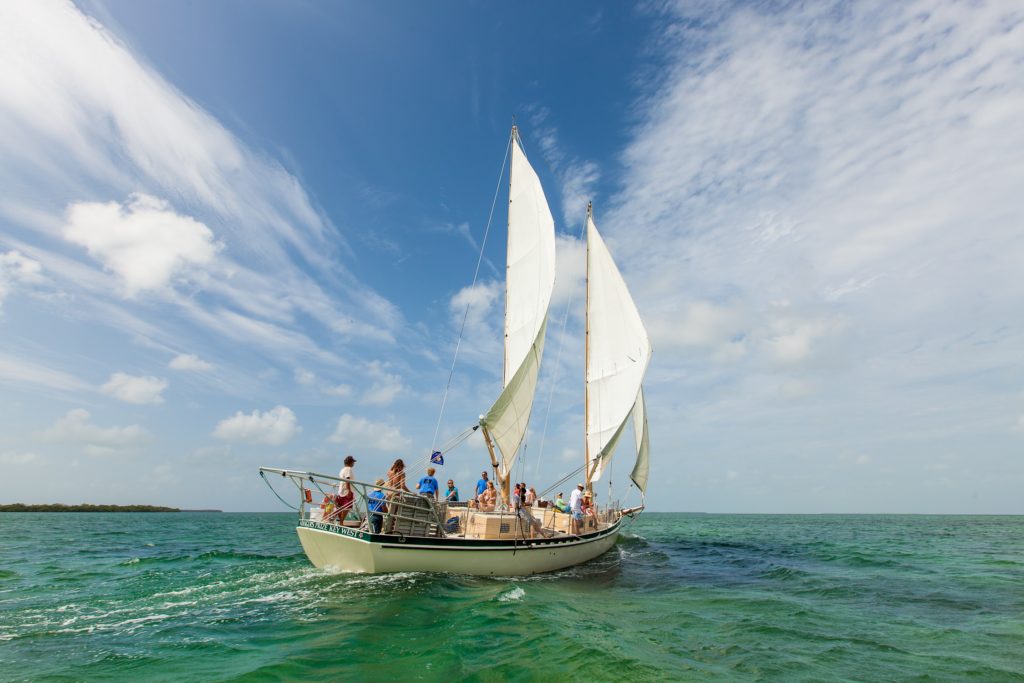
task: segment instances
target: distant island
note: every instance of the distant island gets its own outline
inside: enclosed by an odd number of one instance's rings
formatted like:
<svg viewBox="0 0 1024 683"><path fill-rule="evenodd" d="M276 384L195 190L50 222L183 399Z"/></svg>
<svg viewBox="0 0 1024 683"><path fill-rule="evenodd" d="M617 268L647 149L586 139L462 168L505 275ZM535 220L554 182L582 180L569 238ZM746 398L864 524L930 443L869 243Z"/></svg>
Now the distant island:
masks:
<svg viewBox="0 0 1024 683"><path fill-rule="evenodd" d="M14 504L0 504L0 512L182 512L178 508L144 505L103 505L83 504L75 505L53 504L28 504L16 503Z"/></svg>

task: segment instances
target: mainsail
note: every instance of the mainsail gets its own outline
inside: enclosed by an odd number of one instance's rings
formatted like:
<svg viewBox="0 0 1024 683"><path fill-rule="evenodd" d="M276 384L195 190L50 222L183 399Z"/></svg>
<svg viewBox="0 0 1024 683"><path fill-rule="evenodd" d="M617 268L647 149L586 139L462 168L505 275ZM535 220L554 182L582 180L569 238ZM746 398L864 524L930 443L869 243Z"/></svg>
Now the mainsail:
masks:
<svg viewBox="0 0 1024 683"><path fill-rule="evenodd" d="M500 451L504 473L510 472L526 431L533 403L544 343L548 308L553 289L555 276L555 241L554 222L538 177L523 152L518 137L514 131L511 161L506 275L504 389L481 423Z"/></svg>
<svg viewBox="0 0 1024 683"><path fill-rule="evenodd" d="M587 347L586 370L586 436L588 484L599 479L612 456L618 441L637 404L643 417L641 386L651 354L651 348L646 330L626 285L588 210L587 225ZM638 448L638 460L644 460L641 473L646 485L646 448L642 453Z"/></svg>

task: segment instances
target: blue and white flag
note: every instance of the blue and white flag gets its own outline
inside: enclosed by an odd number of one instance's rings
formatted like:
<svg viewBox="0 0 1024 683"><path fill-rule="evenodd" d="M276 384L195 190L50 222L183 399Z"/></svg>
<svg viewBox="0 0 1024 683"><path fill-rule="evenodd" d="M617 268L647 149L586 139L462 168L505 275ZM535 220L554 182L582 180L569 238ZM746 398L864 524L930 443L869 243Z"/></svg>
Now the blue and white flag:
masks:
<svg viewBox="0 0 1024 683"><path fill-rule="evenodd" d="M435 451L431 454L430 459L431 463L443 466L444 464L444 459L442 453L439 451Z"/></svg>

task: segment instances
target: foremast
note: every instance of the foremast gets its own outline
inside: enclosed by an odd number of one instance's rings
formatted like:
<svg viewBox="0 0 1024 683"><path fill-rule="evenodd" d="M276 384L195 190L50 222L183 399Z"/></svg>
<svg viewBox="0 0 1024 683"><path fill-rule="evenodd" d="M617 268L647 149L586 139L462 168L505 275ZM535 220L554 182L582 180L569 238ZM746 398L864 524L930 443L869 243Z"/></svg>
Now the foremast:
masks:
<svg viewBox="0 0 1024 683"><path fill-rule="evenodd" d="M646 416L642 392L642 384L652 351L647 333L627 286L594 222L592 205L588 205L587 220L586 330L585 353L585 482L589 491L609 464L625 427L632 419L636 436L637 463L630 476L642 491L646 489L649 448Z"/></svg>

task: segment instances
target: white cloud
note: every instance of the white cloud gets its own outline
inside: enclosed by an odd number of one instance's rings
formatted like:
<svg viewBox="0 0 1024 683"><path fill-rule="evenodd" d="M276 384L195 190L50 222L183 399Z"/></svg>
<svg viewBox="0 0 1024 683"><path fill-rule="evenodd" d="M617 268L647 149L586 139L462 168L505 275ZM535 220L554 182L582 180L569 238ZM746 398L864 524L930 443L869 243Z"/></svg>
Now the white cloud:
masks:
<svg viewBox="0 0 1024 683"><path fill-rule="evenodd" d="M463 333L462 343L460 347L460 361L467 361L490 368L500 366L502 339L500 330L501 300L503 289L503 283L490 280L462 288L450 299L449 308L453 336L452 341L453 345L461 329Z"/></svg>
<svg viewBox="0 0 1024 683"><path fill-rule="evenodd" d="M301 431L295 415L289 408L279 405L265 412L255 410L250 414L244 414L240 411L233 416L219 422L213 433L214 437L227 441L240 441L273 445L283 445Z"/></svg>
<svg viewBox="0 0 1024 683"><path fill-rule="evenodd" d="M16 250L0 253L0 305L1 307L14 286L19 283L38 283L43 281L42 266L39 262L22 254Z"/></svg>
<svg viewBox="0 0 1024 683"><path fill-rule="evenodd" d="M303 368L295 368L294 373L294 379L298 384L307 386L313 384L316 379L316 375L312 372Z"/></svg>
<svg viewBox="0 0 1024 683"><path fill-rule="evenodd" d="M348 451L357 451L361 449L367 449L388 452L398 452L408 449L411 444L411 440L402 435L399 428L386 422L375 422L362 417L356 417L346 413L339 418L334 432L329 440L334 443L341 443Z"/></svg>
<svg viewBox="0 0 1024 683"><path fill-rule="evenodd" d="M728 342L743 330L743 318L739 311L705 301L695 301L687 304L679 317L663 314L653 318L649 324L649 329L653 344L659 348L680 346L717 347Z"/></svg>
<svg viewBox="0 0 1024 683"><path fill-rule="evenodd" d="M585 294L586 262L586 246L585 241L562 234L557 234L556 239L556 254L557 274L549 310L556 313L560 318L564 313L564 307L577 303L576 309L581 309Z"/></svg>
<svg viewBox="0 0 1024 683"><path fill-rule="evenodd" d="M121 452L133 446L137 446L149 438L148 432L140 426L132 425L125 427L99 427L90 422L91 415L86 409L73 409L40 435L44 440L65 442L81 445L96 453L108 453Z"/></svg>
<svg viewBox="0 0 1024 683"><path fill-rule="evenodd" d="M13 466L30 464L39 460L39 456L31 452L24 452L6 451L0 453L0 464Z"/></svg>
<svg viewBox="0 0 1024 683"><path fill-rule="evenodd" d="M323 393L340 398L349 398L353 393L353 386L343 383L322 388Z"/></svg>
<svg viewBox="0 0 1024 683"><path fill-rule="evenodd" d="M175 213L166 201L137 192L123 205L116 202L100 203L76 203L68 207L64 235L69 241L83 246L108 269L120 277L129 296L148 290L160 289L168 285L175 276L186 276L191 269L210 263L220 247L214 240L212 230L193 218Z"/></svg>
<svg viewBox="0 0 1024 683"><path fill-rule="evenodd" d="M213 369L213 364L200 358L193 354L180 354L171 360L168 367L175 370L203 372L208 371Z"/></svg>
<svg viewBox="0 0 1024 683"><path fill-rule="evenodd" d="M101 391L106 394L128 403L141 404L158 404L163 403L162 391L168 387L166 380L150 376L134 376L119 372L112 374L109 380L101 387Z"/></svg>
<svg viewBox="0 0 1024 683"><path fill-rule="evenodd" d="M385 366L377 360L369 364L368 374L373 380L372 386L363 393L361 402L366 405L384 406L389 405L401 394L407 390L400 375L390 373L385 371Z"/></svg>

